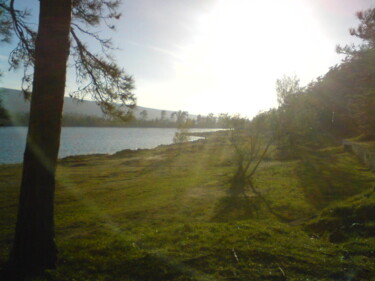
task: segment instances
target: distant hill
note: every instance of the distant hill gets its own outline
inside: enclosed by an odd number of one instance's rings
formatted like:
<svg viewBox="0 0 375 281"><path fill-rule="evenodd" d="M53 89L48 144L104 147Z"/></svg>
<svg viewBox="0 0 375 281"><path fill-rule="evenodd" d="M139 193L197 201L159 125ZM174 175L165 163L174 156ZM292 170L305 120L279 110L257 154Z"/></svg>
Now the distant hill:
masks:
<svg viewBox="0 0 375 281"><path fill-rule="evenodd" d="M21 91L13 89L4 88L0 88L0 98L3 102L3 106L11 113L27 113L29 110L30 102L25 100ZM64 97L64 103L63 114L66 115L71 115L71 114L88 116L103 117L103 114L100 108L94 101L90 101L86 100L82 102L79 102L69 97ZM140 118L140 114L143 110L147 110L147 120L160 119L162 110L160 109L149 108L140 106L137 106L133 111L133 113L136 118ZM166 111L166 118L169 118L173 111ZM191 118L195 118L195 116L190 115Z"/></svg>

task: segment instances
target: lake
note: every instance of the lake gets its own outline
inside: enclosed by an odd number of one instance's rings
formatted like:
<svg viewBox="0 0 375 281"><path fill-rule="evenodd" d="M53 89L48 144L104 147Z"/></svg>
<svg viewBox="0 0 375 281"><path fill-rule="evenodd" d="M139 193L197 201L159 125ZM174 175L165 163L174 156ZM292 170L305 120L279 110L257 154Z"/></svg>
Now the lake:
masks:
<svg viewBox="0 0 375 281"><path fill-rule="evenodd" d="M137 149L154 148L163 144L172 144L176 129L172 128L109 128L87 127L63 127L62 130L59 158L74 155L94 154L98 153L111 154L124 149ZM0 164L22 163L27 131L27 127L0 127ZM192 132L214 131L218 129L191 129Z"/></svg>

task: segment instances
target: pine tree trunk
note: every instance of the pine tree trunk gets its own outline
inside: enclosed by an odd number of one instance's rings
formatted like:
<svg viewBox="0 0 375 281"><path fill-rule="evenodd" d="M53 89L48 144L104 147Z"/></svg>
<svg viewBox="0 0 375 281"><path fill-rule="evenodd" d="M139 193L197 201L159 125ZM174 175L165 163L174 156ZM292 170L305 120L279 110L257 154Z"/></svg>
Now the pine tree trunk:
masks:
<svg viewBox="0 0 375 281"><path fill-rule="evenodd" d="M20 190L19 205L14 244L10 257L10 266L19 271L36 271L56 267L57 255L57 248L55 243L54 218L55 173L60 141L62 111L65 86L67 62L70 44L69 37L72 7L71 0L41 0L38 33L36 41L34 77L27 142L24 157L22 180Z"/></svg>

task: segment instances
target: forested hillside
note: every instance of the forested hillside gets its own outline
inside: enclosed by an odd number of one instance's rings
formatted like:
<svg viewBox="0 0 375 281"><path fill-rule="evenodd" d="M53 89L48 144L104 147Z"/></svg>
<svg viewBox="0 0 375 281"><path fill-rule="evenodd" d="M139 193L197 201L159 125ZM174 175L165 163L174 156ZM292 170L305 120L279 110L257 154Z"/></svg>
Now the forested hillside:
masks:
<svg viewBox="0 0 375 281"><path fill-rule="evenodd" d="M298 155L300 149L326 146L344 138L350 138L357 137L363 140L374 140L375 136L375 15L375 9L357 13L360 24L357 28L350 30L351 35L362 39L363 43L358 46L338 46L337 51L345 56L340 64L331 67L326 74L317 78L305 87L300 87L298 77L284 77L275 82L278 95L279 107L258 115L256 119L266 119L267 127L277 140L279 147L283 149L285 154L291 154Z"/></svg>

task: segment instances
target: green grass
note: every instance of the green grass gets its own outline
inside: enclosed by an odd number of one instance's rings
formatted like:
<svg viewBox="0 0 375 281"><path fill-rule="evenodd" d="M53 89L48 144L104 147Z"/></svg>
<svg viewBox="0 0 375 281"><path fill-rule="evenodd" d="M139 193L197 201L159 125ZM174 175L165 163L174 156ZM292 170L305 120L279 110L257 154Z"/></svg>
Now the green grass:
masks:
<svg viewBox="0 0 375 281"><path fill-rule="evenodd" d="M200 142L170 146L162 146L153 150L125 151L112 156L102 155L72 157L60 161L57 172L56 209L56 238L59 250L59 264L57 270L50 271L34 280L240 280L350 280L370 280L375 277L375 264L374 259L375 239L371 235L374 224L372 218L364 217L373 204L372 185L375 181L375 176L364 169L354 157L337 148L317 152L299 161L279 161L268 159L261 165L255 180L256 186L275 211L290 219L290 223L282 223L270 214L258 198L251 196L248 201L243 199L233 200L227 197L229 175L234 171L231 147L221 139L209 138L207 142ZM5 263L12 241L16 215L18 191L20 179L20 165L2 165L0 172L0 250L0 264ZM339 242L331 241L338 227L351 225L357 222L362 226L345 231L346 237ZM339 209L353 219L343 220Z"/></svg>
<svg viewBox="0 0 375 281"><path fill-rule="evenodd" d="M346 153L341 149L338 151L319 151L312 155L307 155L300 165L298 172L303 187L306 194L315 205L320 207L327 206L331 201L340 200L356 194L370 186L373 181L373 174L363 167L353 155Z"/></svg>

